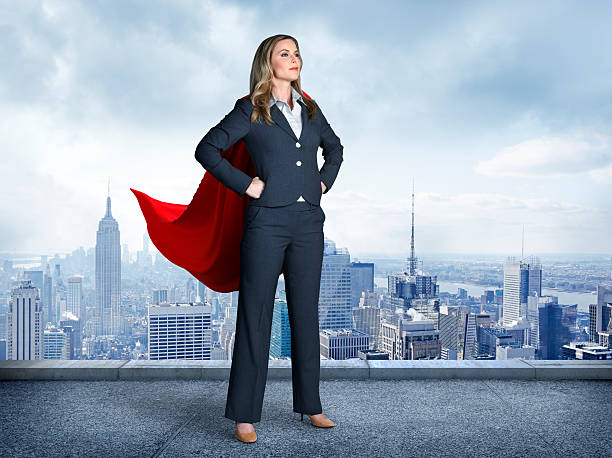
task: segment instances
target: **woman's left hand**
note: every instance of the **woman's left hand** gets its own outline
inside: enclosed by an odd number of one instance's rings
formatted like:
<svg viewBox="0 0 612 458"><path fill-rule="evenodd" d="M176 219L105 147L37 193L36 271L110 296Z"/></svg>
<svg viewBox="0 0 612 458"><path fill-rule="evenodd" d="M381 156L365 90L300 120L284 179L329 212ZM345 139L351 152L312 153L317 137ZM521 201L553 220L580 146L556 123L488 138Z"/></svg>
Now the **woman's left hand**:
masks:
<svg viewBox="0 0 612 458"><path fill-rule="evenodd" d="M325 192L326 188L326 185L321 181L322 192Z"/></svg>

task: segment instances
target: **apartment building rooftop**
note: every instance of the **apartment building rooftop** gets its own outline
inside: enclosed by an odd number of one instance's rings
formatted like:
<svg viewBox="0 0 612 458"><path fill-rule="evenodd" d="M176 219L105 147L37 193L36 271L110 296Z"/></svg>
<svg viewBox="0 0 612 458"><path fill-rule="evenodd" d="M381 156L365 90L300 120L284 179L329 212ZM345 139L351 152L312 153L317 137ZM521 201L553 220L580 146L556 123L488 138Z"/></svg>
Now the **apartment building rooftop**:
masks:
<svg viewBox="0 0 612 458"><path fill-rule="evenodd" d="M338 426L327 430L313 427L306 416L303 423L292 409L290 361L270 361L261 422L255 424L259 441L248 445L235 440L233 421L223 417L230 361L0 361L0 410L2 414L2 436L0 456L238 456L582 456L608 456L612 442L606 414L612 409L612 364L608 361L380 361L321 361L321 397L324 411Z"/></svg>

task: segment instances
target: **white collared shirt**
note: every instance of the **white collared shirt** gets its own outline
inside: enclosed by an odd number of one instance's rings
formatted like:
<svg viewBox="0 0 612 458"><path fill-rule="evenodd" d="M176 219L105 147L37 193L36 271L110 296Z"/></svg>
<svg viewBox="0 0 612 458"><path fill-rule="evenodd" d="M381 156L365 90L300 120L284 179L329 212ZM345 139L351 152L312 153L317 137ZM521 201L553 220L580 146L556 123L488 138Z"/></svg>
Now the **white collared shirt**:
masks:
<svg viewBox="0 0 612 458"><path fill-rule="evenodd" d="M301 106L298 102L298 100L302 100L302 97L295 88L291 87L293 106L293 111L287 103L276 98L272 91L270 96L269 106L276 104L287 120L297 138L299 138L302 130ZM305 201L305 199L300 195L297 201Z"/></svg>

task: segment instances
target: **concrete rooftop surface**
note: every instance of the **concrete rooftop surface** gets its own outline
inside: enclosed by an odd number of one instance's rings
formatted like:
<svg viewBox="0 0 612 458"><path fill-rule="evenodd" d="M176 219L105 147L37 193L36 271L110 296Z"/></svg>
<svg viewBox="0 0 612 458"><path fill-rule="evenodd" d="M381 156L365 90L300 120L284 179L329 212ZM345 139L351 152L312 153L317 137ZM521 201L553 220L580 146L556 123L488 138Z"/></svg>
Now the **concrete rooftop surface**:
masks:
<svg viewBox="0 0 612 458"><path fill-rule="evenodd" d="M46 363L49 370L51 361L3 361L0 365L0 456L100 456L104 457L263 456L610 456L612 438L609 416L612 411L612 384L609 364L591 364L603 370L590 376L542 379L527 377L511 368L502 370L499 364L489 378L448 372L442 377L411 376L406 371L397 379L365 377L363 372L334 372L332 362L322 361L320 392L324 411L337 426L329 429L314 428L306 416L302 423L292 409L291 382L279 367L267 383L261 422L254 424L259 440L250 444L240 442L235 438L233 421L223 417L228 379L171 377L167 373L143 372L144 377L129 379L113 378L98 380L33 380L38 374L11 373L9 367ZM578 367L577 361L557 362L557 367ZM172 367L173 362L147 362L159 367ZM175 369L186 362L174 362ZM478 361L485 366L494 361ZM122 362L106 361L111 366ZM51 371L46 378L57 377ZM404 367L427 367L413 364Z"/></svg>

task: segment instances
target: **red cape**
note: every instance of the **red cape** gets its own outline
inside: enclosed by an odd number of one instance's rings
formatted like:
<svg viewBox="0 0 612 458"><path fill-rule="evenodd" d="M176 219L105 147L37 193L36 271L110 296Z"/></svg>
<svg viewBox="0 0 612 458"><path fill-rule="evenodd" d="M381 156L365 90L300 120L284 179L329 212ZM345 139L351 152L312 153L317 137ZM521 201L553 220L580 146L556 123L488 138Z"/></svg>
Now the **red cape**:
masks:
<svg viewBox="0 0 612 458"><path fill-rule="evenodd" d="M188 205L163 202L135 189L131 188L137 199L147 224L147 228L151 241L168 260L176 265L185 269L210 289L224 293L239 290L240 250L245 214L250 198L246 193L240 196L222 184L209 173L205 172L197 191ZM235 167L252 177L256 176L254 166L243 140L239 140L220 155L225 158ZM310 98L304 91L304 96Z"/></svg>

